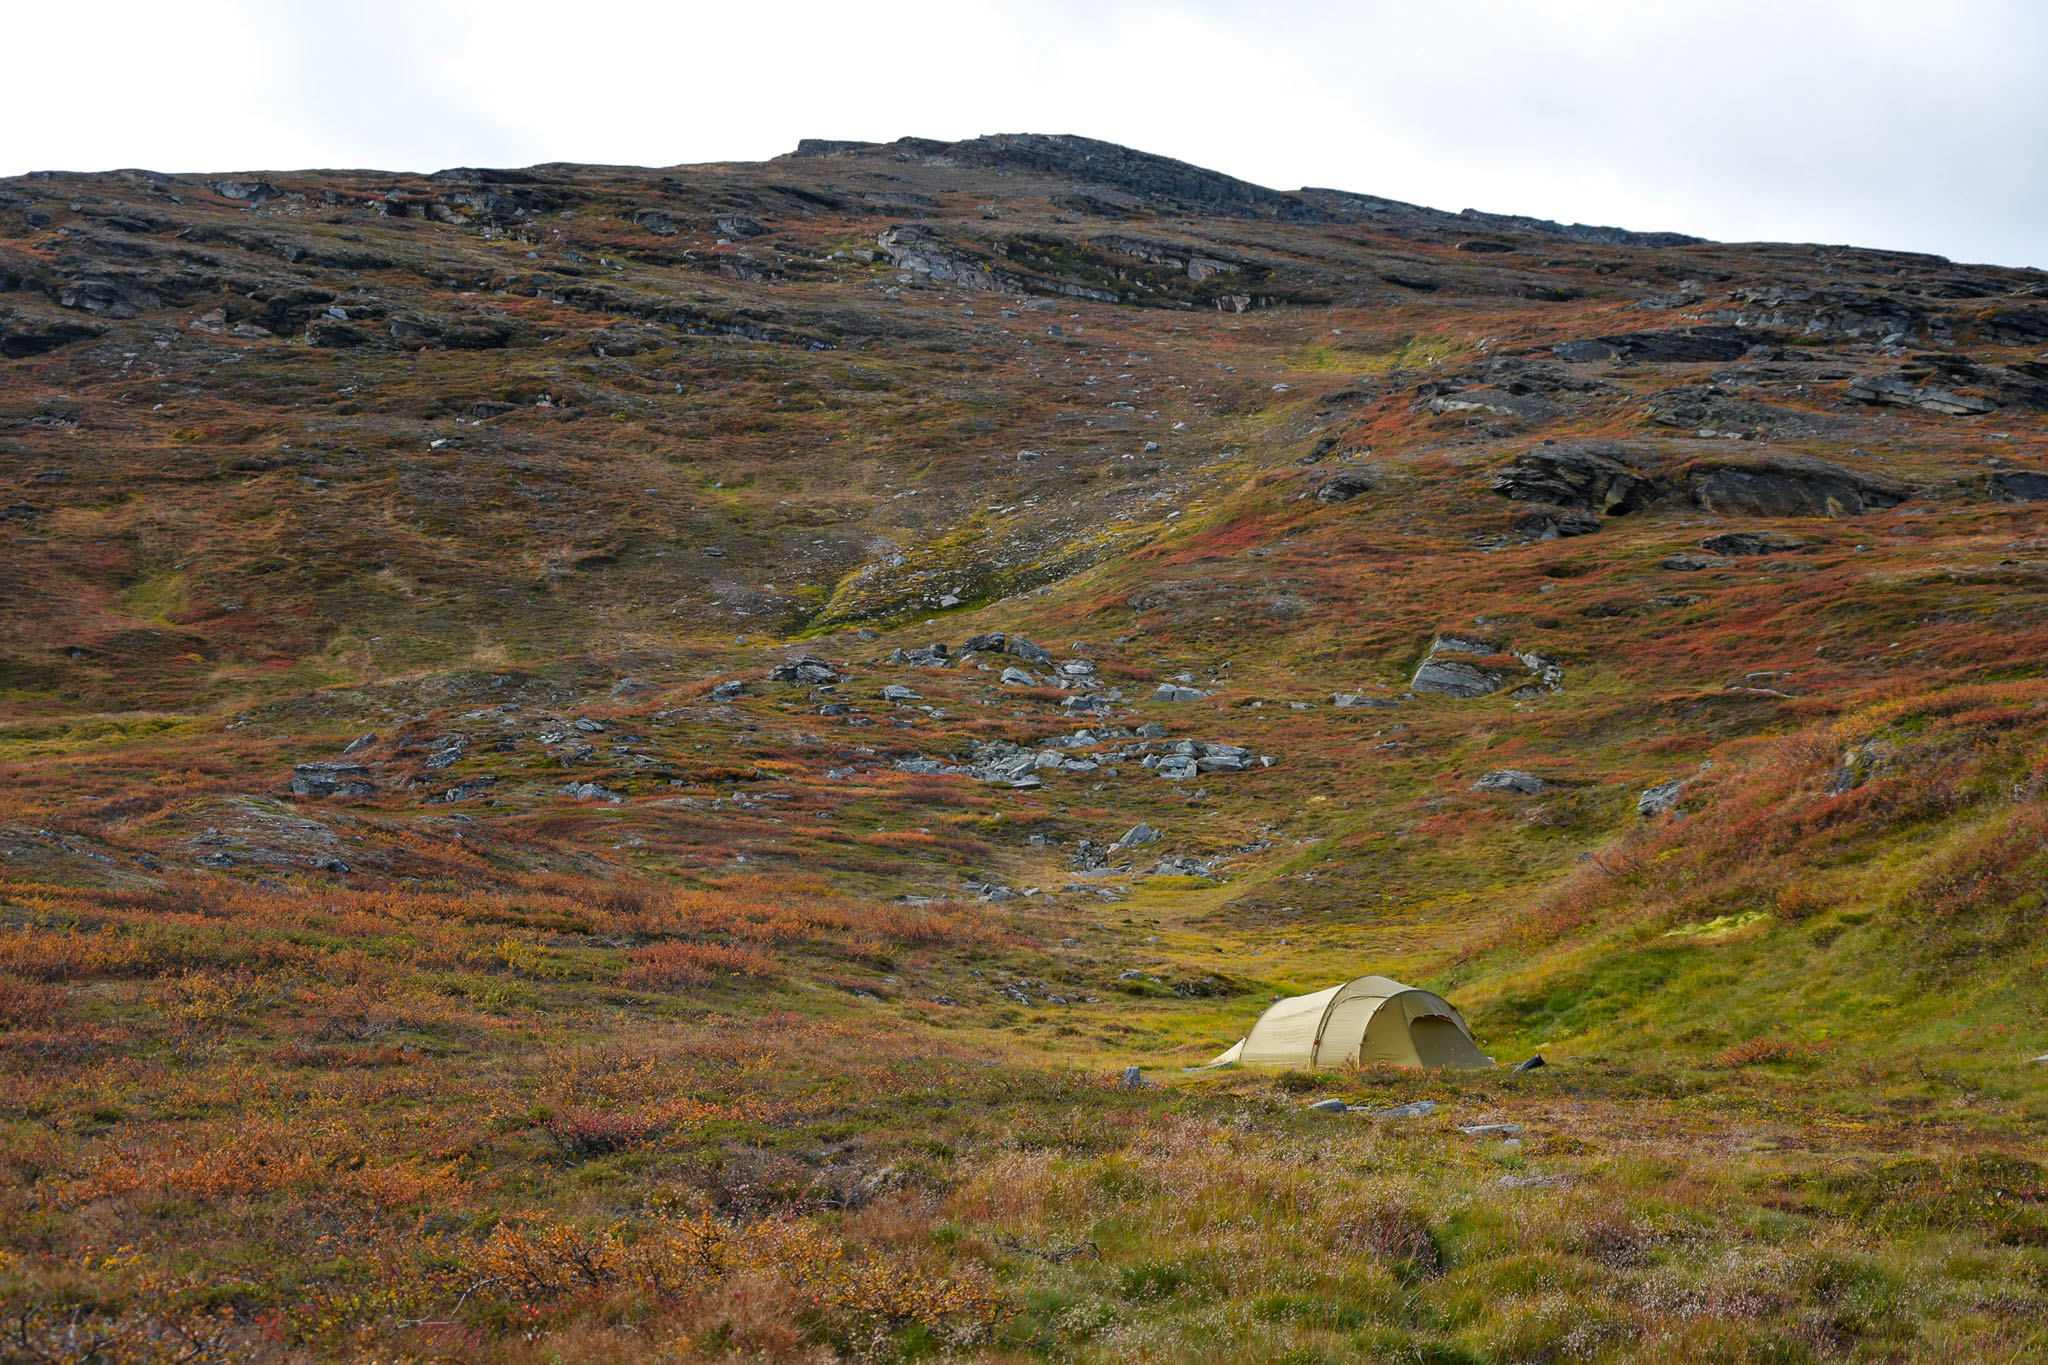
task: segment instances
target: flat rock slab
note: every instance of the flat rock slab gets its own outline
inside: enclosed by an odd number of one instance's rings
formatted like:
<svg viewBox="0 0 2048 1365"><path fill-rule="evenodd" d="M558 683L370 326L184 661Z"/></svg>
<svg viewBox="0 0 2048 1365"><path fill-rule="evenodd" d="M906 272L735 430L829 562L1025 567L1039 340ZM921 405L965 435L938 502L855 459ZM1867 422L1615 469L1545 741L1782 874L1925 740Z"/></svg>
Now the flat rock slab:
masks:
<svg viewBox="0 0 2048 1365"><path fill-rule="evenodd" d="M1438 1107L1434 1101L1422 1100L1376 1110L1363 1111L1368 1118L1377 1119L1398 1119L1426 1117L1434 1113Z"/></svg>
<svg viewBox="0 0 2048 1365"><path fill-rule="evenodd" d="M1487 1123L1459 1126L1460 1132L1470 1137L1504 1139L1519 1138L1525 1134L1525 1130L1520 1124L1505 1123Z"/></svg>

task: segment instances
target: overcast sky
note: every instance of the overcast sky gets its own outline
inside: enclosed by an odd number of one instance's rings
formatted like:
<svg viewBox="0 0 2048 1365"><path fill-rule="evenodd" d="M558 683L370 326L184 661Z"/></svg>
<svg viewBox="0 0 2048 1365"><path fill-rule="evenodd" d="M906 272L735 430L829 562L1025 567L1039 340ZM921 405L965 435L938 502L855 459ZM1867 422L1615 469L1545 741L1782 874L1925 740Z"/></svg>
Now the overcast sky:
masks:
<svg viewBox="0 0 2048 1365"><path fill-rule="evenodd" d="M1161 152L1279 188L1327 185L1455 210L1465 207L1729 239L1845 242L2048 268L2048 0L1386 0L1169 3L1065 0L876 7L800 0L578 4L501 0L211 0L50 4L0 0L10 50L0 173L137 166L176 172L343 166L415 171L554 160L656 165L769 158L806 136L879 140L1025 131L1079 133Z"/></svg>

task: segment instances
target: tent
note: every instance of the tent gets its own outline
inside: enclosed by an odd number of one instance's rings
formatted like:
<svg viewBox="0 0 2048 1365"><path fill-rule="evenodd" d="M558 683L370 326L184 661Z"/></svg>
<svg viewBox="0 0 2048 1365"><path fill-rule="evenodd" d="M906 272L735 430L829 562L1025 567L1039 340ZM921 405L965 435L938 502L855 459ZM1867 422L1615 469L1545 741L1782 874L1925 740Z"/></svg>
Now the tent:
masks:
<svg viewBox="0 0 2048 1365"><path fill-rule="evenodd" d="M1247 1036L1209 1064L1213 1066L1237 1063L1316 1067L1383 1064L1429 1068L1475 1069L1494 1065L1478 1049L1463 1018L1444 998L1381 976L1366 976L1310 994L1280 999L1264 1012Z"/></svg>

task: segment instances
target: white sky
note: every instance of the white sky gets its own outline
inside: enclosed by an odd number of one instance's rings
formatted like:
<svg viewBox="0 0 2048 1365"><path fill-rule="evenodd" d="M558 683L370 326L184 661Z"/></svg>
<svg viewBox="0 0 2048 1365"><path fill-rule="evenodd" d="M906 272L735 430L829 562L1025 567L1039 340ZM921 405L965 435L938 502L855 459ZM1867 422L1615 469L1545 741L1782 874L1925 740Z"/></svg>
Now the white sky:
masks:
<svg viewBox="0 0 2048 1365"><path fill-rule="evenodd" d="M2048 266L2048 0L1264 0L1034 0L901 6L749 0L544 4L529 0L72 0L0 0L9 55L0 172L140 166L174 173L344 166L415 171L553 160L655 165L769 158L806 136L887 140L906 134L952 139L993 132L1080 133L1171 155L1278 188L1325 185L1456 210L1466 207L1737 240L1809 240L1930 251L1965 261Z"/></svg>

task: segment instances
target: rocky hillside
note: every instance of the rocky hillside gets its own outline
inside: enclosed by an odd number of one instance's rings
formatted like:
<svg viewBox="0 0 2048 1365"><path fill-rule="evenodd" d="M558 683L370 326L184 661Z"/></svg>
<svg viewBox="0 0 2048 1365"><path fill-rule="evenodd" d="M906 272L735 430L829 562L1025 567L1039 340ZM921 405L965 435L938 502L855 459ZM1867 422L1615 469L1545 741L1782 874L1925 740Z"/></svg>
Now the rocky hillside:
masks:
<svg viewBox="0 0 2048 1365"><path fill-rule="evenodd" d="M85 1331L206 1357L594 1358L876 1358L957 1349L1020 1359L2023 1359L2042 1342L2047 928L2048 274L1846 247L1741 243L1420 207L1327 188L1281 192L1100 141L1019 134L958 143L813 141L762 165L25 176L0 189L0 1148L0 1291L22 1360L55 1358ZM1180 1075L1236 1038L1272 997L1375 971L1446 993L1504 1062L1541 1050L1551 1066L1512 1077ZM1300 1113L1318 1095L1443 1109L1389 1123ZM1097 1085L1135 1063L1167 1085Z"/></svg>

